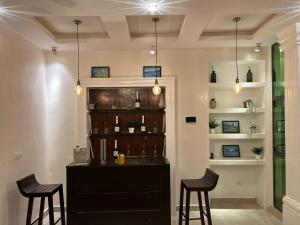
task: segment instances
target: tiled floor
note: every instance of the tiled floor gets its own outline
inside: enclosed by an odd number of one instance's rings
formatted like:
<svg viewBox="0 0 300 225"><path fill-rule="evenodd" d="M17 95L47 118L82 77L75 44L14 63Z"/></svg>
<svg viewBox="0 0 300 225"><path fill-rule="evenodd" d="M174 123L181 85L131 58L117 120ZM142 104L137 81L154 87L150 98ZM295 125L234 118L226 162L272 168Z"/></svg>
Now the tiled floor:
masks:
<svg viewBox="0 0 300 225"><path fill-rule="evenodd" d="M262 209L212 209L212 217L213 225L282 225L281 221L268 212ZM199 225L201 224L199 220L195 221L191 221L189 225ZM192 212L190 217L199 217L199 213L197 212Z"/></svg>
<svg viewBox="0 0 300 225"><path fill-rule="evenodd" d="M282 225L281 221L268 212L262 209L212 209L212 215L213 225ZM195 220L197 221L192 221L191 220L190 225L199 225L201 224L199 220ZM199 217L199 213L195 211L191 212L191 217ZM45 217L43 225L49 225L48 218L49 217ZM179 220L175 219L177 220L173 223L173 225L177 225ZM55 213L55 217L59 217L59 213ZM62 223L58 223L59 225Z"/></svg>

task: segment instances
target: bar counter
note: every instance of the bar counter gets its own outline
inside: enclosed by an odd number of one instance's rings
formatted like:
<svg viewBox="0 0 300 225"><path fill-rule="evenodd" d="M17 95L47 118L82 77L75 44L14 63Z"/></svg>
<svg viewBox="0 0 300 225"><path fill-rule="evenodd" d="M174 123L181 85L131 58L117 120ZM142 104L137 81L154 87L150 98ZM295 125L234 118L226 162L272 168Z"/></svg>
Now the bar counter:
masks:
<svg viewBox="0 0 300 225"><path fill-rule="evenodd" d="M165 225L171 225L170 204L170 166L167 158L135 158L131 159L126 159L124 165L115 164L113 160L109 160L105 164L101 164L99 160L94 160L82 163L72 163L67 166L67 224L70 225Z"/></svg>

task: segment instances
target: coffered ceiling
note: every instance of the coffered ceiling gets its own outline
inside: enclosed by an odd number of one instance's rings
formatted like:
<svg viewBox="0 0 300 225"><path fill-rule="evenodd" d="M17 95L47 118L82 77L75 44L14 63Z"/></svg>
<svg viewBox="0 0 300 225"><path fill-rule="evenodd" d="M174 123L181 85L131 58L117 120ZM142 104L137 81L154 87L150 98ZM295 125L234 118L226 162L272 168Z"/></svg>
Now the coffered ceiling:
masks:
<svg viewBox="0 0 300 225"><path fill-rule="evenodd" d="M285 26L300 20L300 1L293 0L184 0L75 0L3 0L0 4L0 22L4 24L25 38L42 48L48 50L54 45L60 50L75 50L76 27L73 22L76 18L82 20L82 24L79 26L81 49L107 50L120 49L147 49L154 44L154 24L151 20L155 15L159 17L158 27L159 43L161 48L187 48L210 47L221 47L234 46L234 33L235 25L232 20L236 16L243 18L239 23L239 46L253 46L260 41L265 46L275 41L275 34ZM158 9L155 13L148 10L154 7L157 2Z"/></svg>

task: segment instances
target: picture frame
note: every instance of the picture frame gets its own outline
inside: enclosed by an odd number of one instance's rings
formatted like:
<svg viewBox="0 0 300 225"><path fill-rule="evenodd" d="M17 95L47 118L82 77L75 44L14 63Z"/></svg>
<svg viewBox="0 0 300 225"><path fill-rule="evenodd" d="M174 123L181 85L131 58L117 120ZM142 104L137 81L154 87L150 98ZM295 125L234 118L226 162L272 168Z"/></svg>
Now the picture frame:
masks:
<svg viewBox="0 0 300 225"><path fill-rule="evenodd" d="M276 123L276 131L279 133L284 133L285 131L285 120L277 120Z"/></svg>
<svg viewBox="0 0 300 225"><path fill-rule="evenodd" d="M222 121L222 129L223 133L240 133L240 126L239 121Z"/></svg>
<svg viewBox="0 0 300 225"><path fill-rule="evenodd" d="M156 77L156 67L158 70L157 77L161 77L161 66L143 66L143 77Z"/></svg>
<svg viewBox="0 0 300 225"><path fill-rule="evenodd" d="M91 70L91 77L94 78L109 78L110 76L110 67L106 66L98 66L96 67L92 67Z"/></svg>
<svg viewBox="0 0 300 225"><path fill-rule="evenodd" d="M224 159L225 158L239 158L240 156L240 149L239 145L222 145L222 150Z"/></svg>

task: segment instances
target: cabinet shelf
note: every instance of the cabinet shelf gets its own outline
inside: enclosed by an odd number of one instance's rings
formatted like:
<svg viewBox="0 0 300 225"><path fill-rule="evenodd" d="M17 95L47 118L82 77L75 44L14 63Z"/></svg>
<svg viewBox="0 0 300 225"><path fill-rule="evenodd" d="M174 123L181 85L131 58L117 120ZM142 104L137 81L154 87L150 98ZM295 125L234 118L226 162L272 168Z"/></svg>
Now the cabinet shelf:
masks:
<svg viewBox="0 0 300 225"><path fill-rule="evenodd" d="M143 108L141 109L101 109L91 110L87 110L88 112L92 114L93 113L138 113L153 112L160 113L158 112L164 113L165 111L165 109L153 108Z"/></svg>
<svg viewBox="0 0 300 225"><path fill-rule="evenodd" d="M217 140L232 139L238 139L236 140L243 139L264 139L265 135L264 133L257 133L253 134L209 134L209 139L213 140Z"/></svg>
<svg viewBox="0 0 300 225"><path fill-rule="evenodd" d="M212 159L210 160L209 161L209 165L220 166L252 166L261 165L265 165L265 161L264 159L260 160L252 159Z"/></svg>
<svg viewBox="0 0 300 225"><path fill-rule="evenodd" d="M88 136L91 137L107 137L111 136L115 137L120 136L165 136L165 133L157 132L159 133L143 133L139 132L133 133L123 132L119 132L121 133L111 133L103 134L105 133L99 134L92 134Z"/></svg>
<svg viewBox="0 0 300 225"><path fill-rule="evenodd" d="M217 108L215 109L209 109L209 114L242 114L247 113L247 109L245 108ZM255 114L256 113L263 113L265 112L265 108L256 108Z"/></svg>
<svg viewBox="0 0 300 225"><path fill-rule="evenodd" d="M264 88L266 84L265 82L241 82L240 85L242 89L261 88ZM209 89L232 89L233 91L234 83L209 83Z"/></svg>

